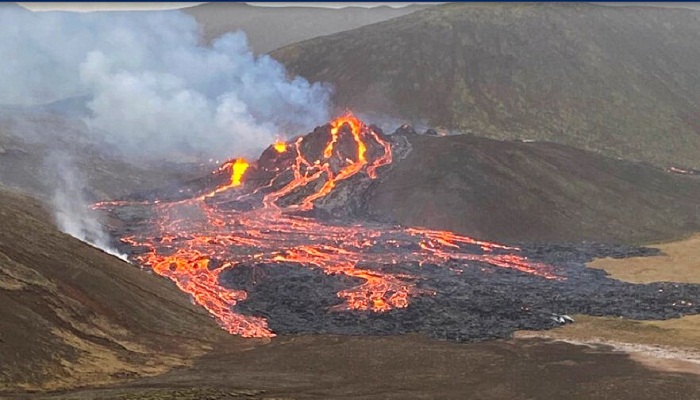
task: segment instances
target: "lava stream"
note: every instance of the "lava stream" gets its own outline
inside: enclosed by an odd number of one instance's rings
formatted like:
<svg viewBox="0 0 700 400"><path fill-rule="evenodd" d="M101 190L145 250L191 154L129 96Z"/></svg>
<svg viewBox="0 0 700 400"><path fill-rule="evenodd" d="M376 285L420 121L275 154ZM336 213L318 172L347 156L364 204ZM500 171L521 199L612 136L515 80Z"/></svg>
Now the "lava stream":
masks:
<svg viewBox="0 0 700 400"><path fill-rule="evenodd" d="M248 337L266 337L275 336L264 318L237 314L234 306L248 297L244 290L233 290L220 285L219 278L222 271L246 263L277 264L318 269L329 275L340 274L359 279L363 283L338 293L339 301L333 311L352 310L382 312L409 306L411 297L435 293L417 286L418 277L397 272L396 268L400 263L443 264L447 262L484 263L496 267L516 270L550 279L558 279L549 266L531 262L518 254L519 249L474 239L449 232L415 228L400 228L369 224L340 225L328 223L300 214L314 208L315 202L329 195L341 183L362 174L369 179L376 179L380 168L393 162L390 141L348 113L332 122L325 143L317 152L317 158L310 158L306 139L302 137L288 143L280 142L273 144L272 165L265 167L237 159L223 164L218 171L230 174L227 182L201 195L188 199L170 202L162 201L134 203L126 202L102 202L93 207L108 210L126 206L146 208L151 216L136 229L138 234L120 239L133 248L133 260L172 280L212 314L228 332ZM247 188L246 176L251 169L271 173L268 184ZM256 195L261 196L254 207L238 209L232 205L253 201ZM288 197L296 194L298 201L289 203Z"/></svg>

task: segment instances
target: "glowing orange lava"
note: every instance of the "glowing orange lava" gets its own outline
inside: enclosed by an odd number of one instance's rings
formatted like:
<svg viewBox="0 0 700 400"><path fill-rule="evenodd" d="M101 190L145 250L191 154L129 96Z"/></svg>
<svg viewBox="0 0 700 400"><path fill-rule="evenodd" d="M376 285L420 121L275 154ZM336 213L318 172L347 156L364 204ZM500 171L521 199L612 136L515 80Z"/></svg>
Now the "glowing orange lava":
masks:
<svg viewBox="0 0 700 400"><path fill-rule="evenodd" d="M280 141L273 144L273 148L279 153L284 153L287 149L287 144L284 142Z"/></svg>
<svg viewBox="0 0 700 400"><path fill-rule="evenodd" d="M249 163L245 160L241 158L237 158L231 167L231 179L230 186L235 187L240 185L242 181L242 178L249 166Z"/></svg>
<svg viewBox="0 0 700 400"><path fill-rule="evenodd" d="M230 181L226 184L220 186L211 192L203 195L198 198L198 200L202 200L206 198L210 198L219 193L227 191L228 189L237 187L241 185L243 176L249 167L249 163L243 158L240 158L228 161L220 166L215 172L222 172L228 170L230 175Z"/></svg>
<svg viewBox="0 0 700 400"><path fill-rule="evenodd" d="M447 263L483 263L491 266L516 270L550 279L558 279L549 266L531 262L517 253L519 249L474 239L449 232L416 228L402 228L368 223L348 225L327 223L298 213L313 209L316 202L330 195L334 189L350 178L376 179L380 168L392 163L391 142L349 113L331 122L327 140L318 153L319 159L310 159L303 149L308 147L303 136L284 146L284 155L274 144L279 164L261 169L270 172L270 183L257 187L240 186L250 165L242 159L226 162L215 173L231 173L230 181L205 194L189 199L172 202L159 201L150 203L106 202L96 204L94 208L111 209L125 206L146 208L150 216L140 225L132 228L139 234L121 238L139 252L132 259L173 280L181 290L192 295L195 302L208 310L228 332L248 337L274 337L264 318L239 314L232 307L248 298L245 291L228 289L219 284L221 271L244 264L268 264L283 263L294 266L319 269L330 275L340 274L361 279L362 284L338 292L340 303L333 307L334 311L352 310L382 312L409 306L412 297L435 294L416 285L418 278L395 270L402 263L443 265ZM257 204L242 211L233 206L247 202ZM459 267L451 268L459 273Z"/></svg>

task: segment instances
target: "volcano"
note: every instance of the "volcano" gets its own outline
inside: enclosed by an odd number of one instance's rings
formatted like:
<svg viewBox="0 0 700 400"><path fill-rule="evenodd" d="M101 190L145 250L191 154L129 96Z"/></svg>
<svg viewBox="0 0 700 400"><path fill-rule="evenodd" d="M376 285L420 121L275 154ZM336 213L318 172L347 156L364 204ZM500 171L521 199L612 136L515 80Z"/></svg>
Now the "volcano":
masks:
<svg viewBox="0 0 700 400"><path fill-rule="evenodd" d="M227 332L246 337L270 337L280 333L362 333L386 334L418 332L459 341L509 336L516 329L546 329L562 323L562 314L618 315L639 318L666 318L700 312L700 286L664 283L637 286L607 278L603 271L587 269L583 263L597 256L624 256L651 254L651 250L626 246L600 245L554 246L513 246L481 240L447 231L393 225L366 218L366 196L398 162L412 152L411 142L398 132L388 135L348 113L306 135L270 145L254 163L240 158L224 163L209 175L180 187L141 193L125 200L102 202L93 206L126 223L112 231L132 261L170 279L213 315Z"/></svg>

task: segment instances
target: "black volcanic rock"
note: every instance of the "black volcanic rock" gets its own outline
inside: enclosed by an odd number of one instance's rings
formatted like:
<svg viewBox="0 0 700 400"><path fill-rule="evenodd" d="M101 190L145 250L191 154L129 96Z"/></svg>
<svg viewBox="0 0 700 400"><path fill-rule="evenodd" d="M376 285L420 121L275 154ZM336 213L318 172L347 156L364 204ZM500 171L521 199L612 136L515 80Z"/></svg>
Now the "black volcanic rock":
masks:
<svg viewBox="0 0 700 400"><path fill-rule="evenodd" d="M611 241L671 233L696 223L692 219L700 192L700 181L691 176L679 175L648 165L611 159L593 153L550 143L507 142L468 136L380 135L381 139L390 140L394 162L380 169L375 180L362 172L336 183L328 195L318 198L300 219L299 208L284 208L287 204L299 205L325 183L316 167L314 157L337 174L341 165L353 166L358 147L347 126L341 128L329 157L323 154L332 135L328 124L295 141L306 161L268 148L239 188L201 200L153 210L157 219L135 212L140 205L128 205L113 212L132 219L119 236L142 236L160 258L183 249L181 283L201 278L202 287L211 290L211 275L201 274L199 259L211 257L209 268L226 268L213 274L219 285L247 293L231 305L237 313L265 318L274 333L394 334L420 333L439 338L466 341L508 337L516 330L548 329L559 325L558 314L582 314L647 319L666 319L700 312L700 285L665 283L637 285L610 279L603 270L589 269L584 264L596 256L625 257L654 254L654 250L601 243L551 244L596 236ZM488 245L464 238L452 243L440 233L403 229L367 220L399 219L404 226L443 224L440 229L463 230L475 238L520 243L521 250ZM258 193L268 193L288 187L277 199L278 207L251 214L236 212ZM361 309L403 304L391 296L410 287L410 305L378 313ZM287 186L295 176L279 172L292 166L299 166L299 176L313 176L309 183L300 178L298 186ZM370 160L384 150L379 142L368 141L366 155ZM412 222L410 218L426 218L426 223ZM149 251L135 246L131 252ZM318 221L320 215L334 221ZM392 280L380 281L387 273ZM585 218L568 213L584 213Z"/></svg>
<svg viewBox="0 0 700 400"><path fill-rule="evenodd" d="M338 291L356 286L359 281L342 275L327 275L317 269L302 268L298 265L276 264L237 265L221 273L221 284L230 288L247 290L248 298L235 307L239 313L267 317L270 328L281 334L314 333L349 334L382 334L421 333L437 338L464 341L509 337L516 330L540 330L560 326L553 316L570 314L583 314L601 316L616 316L635 319L665 319L700 313L700 285L671 283L631 284L609 278L604 271L587 268L584 263L595 257L613 256L626 257L654 254L654 249L598 244L558 245L539 244L524 247L523 251L534 260L552 263L565 280L553 280L478 263L450 263L443 265L427 265L405 264L386 266L386 270L400 271L419 277L420 286L437 291L436 295L413 298L409 307L381 313L337 310L342 301L335 295Z"/></svg>
<svg viewBox="0 0 700 400"><path fill-rule="evenodd" d="M413 136L417 135L417 133L413 127L414 126L412 126L408 124L404 124L397 128L392 135L403 136Z"/></svg>

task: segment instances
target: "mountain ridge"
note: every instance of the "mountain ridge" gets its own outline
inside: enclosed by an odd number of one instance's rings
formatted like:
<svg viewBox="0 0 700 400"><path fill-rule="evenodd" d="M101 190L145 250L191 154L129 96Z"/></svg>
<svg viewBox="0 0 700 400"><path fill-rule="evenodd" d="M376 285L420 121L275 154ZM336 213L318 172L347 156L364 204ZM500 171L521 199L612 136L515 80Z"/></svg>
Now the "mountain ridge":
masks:
<svg viewBox="0 0 700 400"><path fill-rule="evenodd" d="M182 9L182 11L194 17L202 27L204 41L209 42L225 33L240 30L245 31L252 49L259 55L283 46L314 37L322 36L397 17L428 7L424 5L414 5L398 8L383 6L370 8L356 7L347 7L339 9L297 6L281 7L264 7L241 3L208 3Z"/></svg>
<svg viewBox="0 0 700 400"><path fill-rule="evenodd" d="M405 16L348 31L309 40L273 51L271 55L285 64L289 71L313 81L327 81L335 86L334 100L338 107L414 120L425 120L427 124L498 139L527 139L552 141L599 152L609 156L649 162L665 167L672 165L697 168L700 164L696 156L700 150L700 122L694 114L700 104L700 74L695 67L700 61L700 51L694 45L700 38L700 13L687 10L646 7L611 7L588 4L469 4L440 5Z"/></svg>

